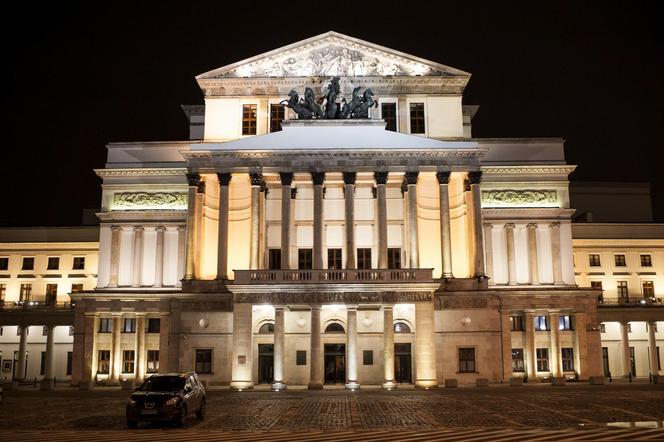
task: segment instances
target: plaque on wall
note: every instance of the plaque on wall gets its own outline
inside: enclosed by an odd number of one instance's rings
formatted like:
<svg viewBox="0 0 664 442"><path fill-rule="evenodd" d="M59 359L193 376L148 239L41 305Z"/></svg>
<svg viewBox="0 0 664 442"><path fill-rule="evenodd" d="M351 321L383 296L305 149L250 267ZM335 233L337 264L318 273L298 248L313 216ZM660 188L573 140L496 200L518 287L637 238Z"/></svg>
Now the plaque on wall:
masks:
<svg viewBox="0 0 664 442"><path fill-rule="evenodd" d="M246 363L246 355L238 355L238 364L241 365L245 365Z"/></svg>

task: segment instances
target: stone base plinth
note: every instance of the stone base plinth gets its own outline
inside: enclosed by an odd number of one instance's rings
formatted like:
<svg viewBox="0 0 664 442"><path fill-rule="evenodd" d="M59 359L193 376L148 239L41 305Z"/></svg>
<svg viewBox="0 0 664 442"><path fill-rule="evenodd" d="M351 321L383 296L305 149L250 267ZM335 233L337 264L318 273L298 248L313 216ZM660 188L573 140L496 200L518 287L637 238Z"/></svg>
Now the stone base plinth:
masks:
<svg viewBox="0 0 664 442"><path fill-rule="evenodd" d="M240 391L253 389L253 383L250 381L232 381L230 384L230 389Z"/></svg>
<svg viewBox="0 0 664 442"><path fill-rule="evenodd" d="M476 386L479 387L488 387L489 385L489 380L486 378L480 378L476 379Z"/></svg>
<svg viewBox="0 0 664 442"><path fill-rule="evenodd" d="M450 378L452 379L445 379L445 387L448 388L457 388L458 386L458 380L454 378Z"/></svg>
<svg viewBox="0 0 664 442"><path fill-rule="evenodd" d="M566 379L563 377L555 377L551 378L551 384L554 386L562 386L566 385Z"/></svg>
<svg viewBox="0 0 664 442"><path fill-rule="evenodd" d="M360 384L354 381L352 381L345 384L345 388L351 390L355 390L360 388Z"/></svg>
<svg viewBox="0 0 664 442"><path fill-rule="evenodd" d="M664 384L664 375L653 375L652 378L652 383L655 384Z"/></svg>
<svg viewBox="0 0 664 442"><path fill-rule="evenodd" d="M522 377L511 377L509 380L509 385L512 386L523 386L524 380L524 378Z"/></svg>
<svg viewBox="0 0 664 442"><path fill-rule="evenodd" d="M589 381L590 385L604 385L605 383L605 377L603 376L590 376Z"/></svg>
<svg viewBox="0 0 664 442"><path fill-rule="evenodd" d="M271 385L271 389L275 391L285 390L287 386L286 385L285 383L281 382L275 382Z"/></svg>
<svg viewBox="0 0 664 442"><path fill-rule="evenodd" d="M387 381L382 384L382 388L385 389L389 390L396 389L397 387L397 383L393 381Z"/></svg>
<svg viewBox="0 0 664 442"><path fill-rule="evenodd" d="M311 390L322 390L323 388L323 384L321 383L309 383L308 385L308 389Z"/></svg>

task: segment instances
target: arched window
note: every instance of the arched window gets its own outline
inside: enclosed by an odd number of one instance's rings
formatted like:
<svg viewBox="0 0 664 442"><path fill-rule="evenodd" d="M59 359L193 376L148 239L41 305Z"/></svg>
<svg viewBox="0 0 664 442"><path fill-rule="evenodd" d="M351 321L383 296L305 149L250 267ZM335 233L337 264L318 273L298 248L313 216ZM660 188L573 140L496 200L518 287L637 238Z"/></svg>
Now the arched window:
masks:
<svg viewBox="0 0 664 442"><path fill-rule="evenodd" d="M259 329L259 333L261 334L265 334L274 333L274 324L272 323L264 323Z"/></svg>
<svg viewBox="0 0 664 442"><path fill-rule="evenodd" d="M397 333L411 333L410 327L405 323L403 322L396 322L394 325L394 332Z"/></svg>
<svg viewBox="0 0 664 442"><path fill-rule="evenodd" d="M341 324L337 323L331 323L326 327L325 332L328 333L344 333L345 331L344 327Z"/></svg>

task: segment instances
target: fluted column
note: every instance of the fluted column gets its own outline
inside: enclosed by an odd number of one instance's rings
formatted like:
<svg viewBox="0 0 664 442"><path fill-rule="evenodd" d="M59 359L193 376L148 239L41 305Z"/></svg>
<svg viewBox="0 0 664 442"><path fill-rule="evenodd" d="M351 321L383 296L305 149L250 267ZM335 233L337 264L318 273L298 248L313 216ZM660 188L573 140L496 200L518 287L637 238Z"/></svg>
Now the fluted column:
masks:
<svg viewBox="0 0 664 442"><path fill-rule="evenodd" d="M251 221L250 244L250 269L255 270L259 268L260 246L260 229L261 223L260 212L260 205L261 189L264 184L264 180L262 174L256 173L250 173L251 189Z"/></svg>
<svg viewBox="0 0 664 442"><path fill-rule="evenodd" d="M40 390L49 390L55 387L53 382L54 374L54 326L48 325L50 326L46 326L47 330L47 335L45 351L45 356L44 377L40 385Z"/></svg>
<svg viewBox="0 0 664 442"><path fill-rule="evenodd" d="M121 237L122 227L114 224L111 228L111 248L110 269L109 288L118 288L119 266L120 257Z"/></svg>
<svg viewBox="0 0 664 442"><path fill-rule="evenodd" d="M320 316L321 312L321 305L311 305L310 344L310 381L308 385L309 389L323 389L323 371L322 367L323 361L323 356L321 338L321 320Z"/></svg>
<svg viewBox="0 0 664 442"><path fill-rule="evenodd" d="M146 371L145 363L146 359L145 332L145 314L136 314L135 348L135 378L136 382L142 382Z"/></svg>
<svg viewBox="0 0 664 442"><path fill-rule="evenodd" d="M272 390L281 390L286 388L284 381L284 329L285 325L284 316L284 306L275 306L274 342L274 381L272 385Z"/></svg>
<svg viewBox="0 0 664 442"><path fill-rule="evenodd" d="M485 252L485 274L491 279L494 275L493 248L493 224L489 223L483 223L484 232ZM495 285L495 279L493 283Z"/></svg>
<svg viewBox="0 0 664 442"><path fill-rule="evenodd" d="M323 255L324 249L323 245L324 235L324 229L323 225L324 221L324 188L325 172L312 172L311 174L314 187L313 216L313 269L326 269L325 260Z"/></svg>
<svg viewBox="0 0 664 442"><path fill-rule="evenodd" d="M122 318L121 314L114 314L112 320L111 356L109 375L109 381L112 383L118 383L121 371L122 358L121 351L121 334Z"/></svg>
<svg viewBox="0 0 664 442"><path fill-rule="evenodd" d="M187 234L187 230L185 225L181 225L177 227L177 242L178 246L177 259L177 276L175 286L180 288L182 284L182 280L185 276L186 246Z"/></svg>
<svg viewBox="0 0 664 442"><path fill-rule="evenodd" d="M449 189L448 189L451 172L447 171L440 171L436 175L439 185L439 199L440 221L441 238L442 278L453 278L452 261L451 232L449 197Z"/></svg>
<svg viewBox="0 0 664 442"><path fill-rule="evenodd" d="M26 359L27 344L28 328L30 326L24 325L20 327L19 353L16 366L15 379L21 381L25 379Z"/></svg>
<svg viewBox="0 0 664 442"><path fill-rule="evenodd" d="M468 172L467 183L470 189L470 193L473 207L472 232L474 239L474 277L485 277L485 266L483 248L482 215L481 206L481 199L480 184L482 172Z"/></svg>
<svg viewBox="0 0 664 442"><path fill-rule="evenodd" d="M133 230L134 234L133 243L133 250L132 259L133 263L132 270L132 287L141 287L142 273L143 250L143 246L144 228L141 226L134 226Z"/></svg>
<svg viewBox="0 0 664 442"><path fill-rule="evenodd" d="M375 172L374 177L376 184L377 214L376 220L378 225L378 268L385 269L388 267L388 250L387 227L387 215L386 192L386 185L388 178L388 172Z"/></svg>
<svg viewBox="0 0 664 442"><path fill-rule="evenodd" d="M217 259L217 274L216 278L219 280L224 280L228 279L228 239L229 217L229 186L232 176L230 173L218 173L219 187L218 236Z"/></svg>
<svg viewBox="0 0 664 442"><path fill-rule="evenodd" d="M157 237L156 241L155 274L154 283L154 287L163 287L163 270L164 248L164 240L165 228L166 227L162 226L155 227Z"/></svg>
<svg viewBox="0 0 664 442"><path fill-rule="evenodd" d="M356 176L355 172L343 172L344 188L345 210L345 228L346 258L345 269L356 269L355 234L354 199Z"/></svg>
<svg viewBox="0 0 664 442"><path fill-rule="evenodd" d="M508 285L516 285L516 270L515 253L514 234L515 224L511 223L508 223L504 225L506 236L507 262L508 266Z"/></svg>
<svg viewBox="0 0 664 442"><path fill-rule="evenodd" d="M416 322L415 339L416 379L415 386L418 387L428 388L437 386L435 347L434 318L434 307L433 302L419 302L415 304L415 318Z"/></svg>
<svg viewBox="0 0 664 442"><path fill-rule="evenodd" d="M532 382L537 378L536 365L536 351L535 344L534 321L534 312L525 312L525 325L526 347L526 354L527 376Z"/></svg>
<svg viewBox="0 0 664 442"><path fill-rule="evenodd" d="M560 222L554 222L549 225L550 230L551 242L551 248L553 268L554 284L557 285L564 285L562 278L561 246L560 239Z"/></svg>
<svg viewBox="0 0 664 442"><path fill-rule="evenodd" d="M383 388L388 389L396 388L397 384L395 380L394 340L393 309L393 305L383 305L384 323L384 345L383 349L384 355L384 379Z"/></svg>
<svg viewBox="0 0 664 442"><path fill-rule="evenodd" d="M530 284L539 284L538 262L537 239L537 224L533 223L529 223L527 226L527 238L528 250L529 272L529 280Z"/></svg>
<svg viewBox="0 0 664 442"><path fill-rule="evenodd" d="M197 173L187 173L188 187L188 198L187 219L186 242L186 256L185 279L193 279L195 275L195 223L196 201L196 196L200 179L200 175Z"/></svg>
<svg viewBox="0 0 664 442"><path fill-rule="evenodd" d="M253 353L252 342L252 304L246 303L235 303L233 309L233 336L232 359L232 374L230 388L240 390L253 388L252 373L252 357Z"/></svg>
<svg viewBox="0 0 664 442"><path fill-rule="evenodd" d="M280 177L282 186L281 215L281 269L291 269L290 255L291 243L290 237L291 231L291 187L293 179L293 173L289 173L281 172Z"/></svg>
<svg viewBox="0 0 664 442"><path fill-rule="evenodd" d="M623 377L626 378L630 376L631 370L630 352L629 348L628 325L627 321L620 321L621 341L622 363Z"/></svg>
<svg viewBox="0 0 664 442"><path fill-rule="evenodd" d="M356 389L361 386L358 382L357 337L357 306L351 305L347 305L347 335L346 358L347 378L347 382L345 386L348 389Z"/></svg>
<svg viewBox="0 0 664 442"><path fill-rule="evenodd" d="M551 350L550 361L550 370L553 377L562 377L562 362L560 346L559 319L559 312L550 312L549 316L550 320L550 346Z"/></svg>
<svg viewBox="0 0 664 442"><path fill-rule="evenodd" d="M658 368L658 364L656 338L655 330L656 326L656 321L647 321L648 328L649 340L650 375L658 375L659 371Z"/></svg>
<svg viewBox="0 0 664 442"><path fill-rule="evenodd" d="M418 233L417 191L418 172L406 172L404 177L408 193L408 228L409 250L409 256L410 268L419 268L419 256Z"/></svg>

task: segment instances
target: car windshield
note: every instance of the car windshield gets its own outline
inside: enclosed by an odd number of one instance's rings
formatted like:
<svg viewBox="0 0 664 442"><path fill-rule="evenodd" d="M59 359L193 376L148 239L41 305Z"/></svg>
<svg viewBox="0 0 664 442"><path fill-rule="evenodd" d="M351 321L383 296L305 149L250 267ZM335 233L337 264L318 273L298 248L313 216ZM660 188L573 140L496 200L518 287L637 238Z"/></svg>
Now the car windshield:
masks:
<svg viewBox="0 0 664 442"><path fill-rule="evenodd" d="M148 379L140 386L139 391L145 391L162 392L174 391L183 389L185 381L184 377L176 376L159 376L155 377L152 377Z"/></svg>

